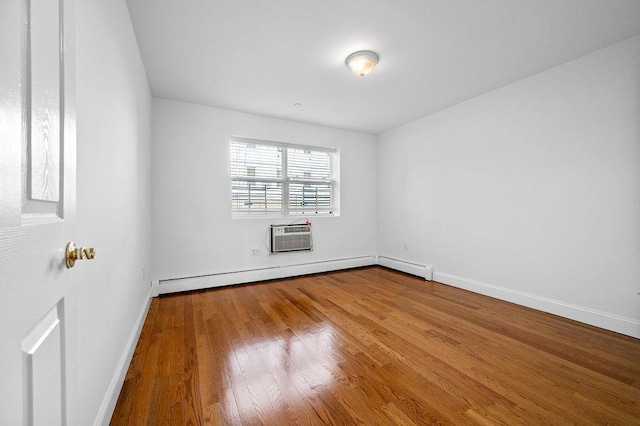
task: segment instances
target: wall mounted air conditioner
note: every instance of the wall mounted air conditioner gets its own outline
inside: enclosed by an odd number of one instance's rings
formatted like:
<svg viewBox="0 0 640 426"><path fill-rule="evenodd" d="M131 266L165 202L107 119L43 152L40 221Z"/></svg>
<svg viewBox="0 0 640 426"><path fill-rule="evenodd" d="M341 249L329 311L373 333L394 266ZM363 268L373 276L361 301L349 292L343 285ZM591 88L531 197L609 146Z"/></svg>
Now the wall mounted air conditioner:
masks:
<svg viewBox="0 0 640 426"><path fill-rule="evenodd" d="M311 225L307 224L303 224L301 225L271 225L270 229L271 241L271 253L277 253L297 251L310 251L312 247Z"/></svg>

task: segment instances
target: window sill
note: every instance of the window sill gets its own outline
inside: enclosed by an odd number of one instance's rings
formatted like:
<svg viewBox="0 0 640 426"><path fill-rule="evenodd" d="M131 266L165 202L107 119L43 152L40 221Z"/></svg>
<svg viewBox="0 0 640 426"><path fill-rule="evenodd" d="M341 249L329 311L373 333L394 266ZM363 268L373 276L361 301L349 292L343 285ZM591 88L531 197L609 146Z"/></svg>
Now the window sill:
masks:
<svg viewBox="0 0 640 426"><path fill-rule="evenodd" d="M287 215L283 214L268 213L262 214L258 213L246 214L232 214L230 219L275 219L284 220L297 221L304 218L316 218L335 217L339 217L341 214L334 212L328 213L309 213L291 214Z"/></svg>

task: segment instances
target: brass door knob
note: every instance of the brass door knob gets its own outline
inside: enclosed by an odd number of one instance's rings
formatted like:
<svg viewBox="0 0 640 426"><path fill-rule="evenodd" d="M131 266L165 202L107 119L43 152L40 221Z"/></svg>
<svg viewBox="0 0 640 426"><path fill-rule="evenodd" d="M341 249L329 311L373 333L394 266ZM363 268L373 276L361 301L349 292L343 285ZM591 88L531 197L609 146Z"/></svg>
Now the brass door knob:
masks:
<svg viewBox="0 0 640 426"><path fill-rule="evenodd" d="M74 242L69 242L66 247L65 255L67 268L72 268L75 264L76 260L83 259L93 259L95 256L95 249L90 247L76 247Z"/></svg>

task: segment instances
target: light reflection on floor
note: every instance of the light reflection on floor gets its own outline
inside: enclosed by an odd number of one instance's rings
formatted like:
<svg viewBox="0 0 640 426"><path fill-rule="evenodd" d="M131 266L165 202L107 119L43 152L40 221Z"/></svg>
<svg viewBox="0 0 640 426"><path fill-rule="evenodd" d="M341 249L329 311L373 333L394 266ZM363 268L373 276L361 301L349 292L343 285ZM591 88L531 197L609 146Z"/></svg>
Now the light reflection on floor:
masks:
<svg viewBox="0 0 640 426"><path fill-rule="evenodd" d="M328 324L323 324L315 330L305 330L302 338L288 330L288 334L265 340L257 340L249 344L243 342L234 348L228 355L228 362L230 366L231 383L234 395L228 394L228 398L238 397L244 392L236 386L246 386L249 390L252 400L259 399L262 392L268 396L270 405L279 405L280 395L295 393L310 396L320 386L329 385L338 378L331 372L339 370L336 365L342 357L335 351L337 338L333 329ZM243 409L239 406L239 412Z"/></svg>

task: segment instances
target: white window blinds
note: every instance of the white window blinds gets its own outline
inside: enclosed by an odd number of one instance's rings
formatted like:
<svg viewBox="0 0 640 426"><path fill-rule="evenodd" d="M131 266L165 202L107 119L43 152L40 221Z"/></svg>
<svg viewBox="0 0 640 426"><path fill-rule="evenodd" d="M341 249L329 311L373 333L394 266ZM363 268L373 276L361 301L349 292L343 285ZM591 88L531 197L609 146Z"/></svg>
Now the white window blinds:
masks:
<svg viewBox="0 0 640 426"><path fill-rule="evenodd" d="M233 139L230 141L232 194L232 213L237 214L263 214L267 213L296 214L316 214L332 212L333 186L334 150L312 147L307 147Z"/></svg>

